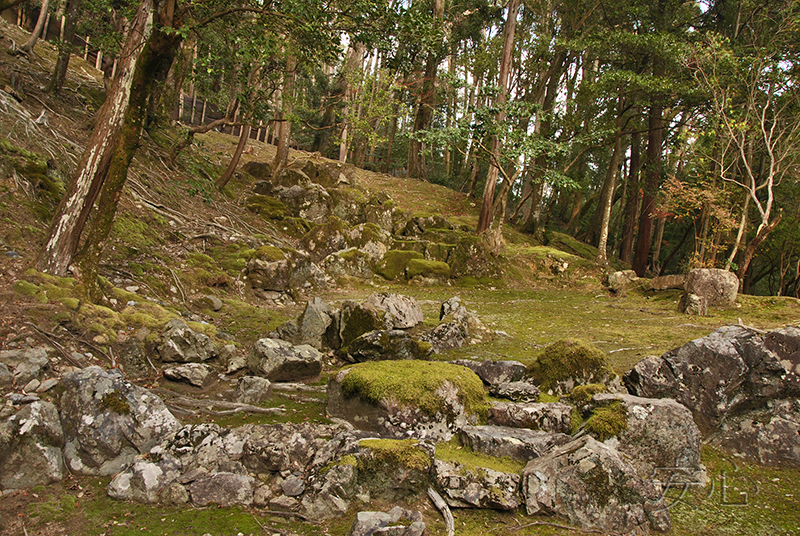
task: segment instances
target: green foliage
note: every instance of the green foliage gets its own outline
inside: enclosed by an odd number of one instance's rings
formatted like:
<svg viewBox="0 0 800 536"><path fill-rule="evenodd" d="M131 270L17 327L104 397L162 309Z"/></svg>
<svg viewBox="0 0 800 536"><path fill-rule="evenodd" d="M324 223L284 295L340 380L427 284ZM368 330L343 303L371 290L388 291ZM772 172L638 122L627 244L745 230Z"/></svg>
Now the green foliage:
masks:
<svg viewBox="0 0 800 536"><path fill-rule="evenodd" d="M376 404L384 400L392 400L402 405L417 407L423 412L429 415L448 412L444 400L435 392L446 383L453 385L458 391L459 399L468 414L479 414L485 412L485 395L482 382L475 373L465 367L439 362L409 360L407 361L382 361L363 363L351 367L342 384L342 391L346 397L355 397Z"/></svg>

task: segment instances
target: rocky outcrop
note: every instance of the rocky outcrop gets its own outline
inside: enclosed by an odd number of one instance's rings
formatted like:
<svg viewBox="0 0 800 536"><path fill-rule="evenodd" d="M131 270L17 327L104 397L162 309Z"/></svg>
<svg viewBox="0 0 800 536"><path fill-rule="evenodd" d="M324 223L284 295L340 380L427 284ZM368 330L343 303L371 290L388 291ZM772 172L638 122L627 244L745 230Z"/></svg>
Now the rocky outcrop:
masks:
<svg viewBox="0 0 800 536"><path fill-rule="evenodd" d="M90 367L85 369L67 374L60 380L63 391L61 398L61 422L65 438L64 457L69 469L79 474L100 475L111 475L138 456L147 452L166 437L170 437L181 426L159 398L148 391L129 382L117 371L106 372L98 367Z"/></svg>
<svg viewBox="0 0 800 536"><path fill-rule="evenodd" d="M660 484L640 478L633 467L614 449L588 436L584 436L529 462L522 473L522 488L528 514L556 514L585 529L627 534L647 534L652 531L667 532L671 526L670 516Z"/></svg>
<svg viewBox="0 0 800 536"><path fill-rule="evenodd" d="M201 333L196 332L190 328L180 319L176 318L166 324L159 343L156 348L163 362L178 362L182 363L197 362L202 362L217 356L217 349L209 337Z"/></svg>
<svg viewBox="0 0 800 536"><path fill-rule="evenodd" d="M25 406L0 425L0 490L31 488L38 485L47 485L62 480L64 473L62 454L64 438L58 412L53 403L42 401L36 401Z"/></svg>
<svg viewBox="0 0 800 536"><path fill-rule="evenodd" d="M522 503L519 491L520 475L515 473L505 473L486 468L472 469L461 464L442 461L437 459L433 464L433 476L438 488L443 491L445 500L452 507L490 508L500 510L511 510L517 508Z"/></svg>
<svg viewBox="0 0 800 536"><path fill-rule="evenodd" d="M791 327L765 336L744 326L725 326L704 337L690 342L659 357L651 356L639 362L623 379L628 389L633 395L650 398L673 398L689 409L702 433L708 435L729 415L764 406L768 400L796 396L798 355L790 350L800 339L800 330ZM771 348L767 346L765 339L773 341Z"/></svg>
<svg viewBox="0 0 800 536"><path fill-rule="evenodd" d="M739 286L739 281L735 274L729 271L720 269L706 269L692 269L686 276L684 287L687 294L693 294L705 299L707 306L732 306L735 302L737 297Z"/></svg>
<svg viewBox="0 0 800 536"><path fill-rule="evenodd" d="M248 368L253 374L262 375L271 381L295 381L317 377L322 369L322 354L312 346L306 345L294 346L289 342L278 339L266 338L256 341L248 357Z"/></svg>
<svg viewBox="0 0 800 536"><path fill-rule="evenodd" d="M627 426L611 441L619 452L627 457L641 478L656 479L666 483L671 478L675 481L705 482L704 468L701 463L701 439L699 430L692 418L691 412L684 406L671 399L660 399L642 398L625 394L600 393L595 395L592 401L594 405L605 405L616 401L621 402L626 410L627 418ZM658 474L667 470L669 474Z"/></svg>

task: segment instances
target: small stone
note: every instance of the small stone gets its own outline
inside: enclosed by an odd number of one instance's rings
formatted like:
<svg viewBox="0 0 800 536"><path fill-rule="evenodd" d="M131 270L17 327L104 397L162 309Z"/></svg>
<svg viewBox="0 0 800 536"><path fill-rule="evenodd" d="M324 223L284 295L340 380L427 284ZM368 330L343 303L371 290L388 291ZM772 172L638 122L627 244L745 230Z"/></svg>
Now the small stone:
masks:
<svg viewBox="0 0 800 536"><path fill-rule="evenodd" d="M40 385L40 381L37 379L32 379L24 386L23 390L26 394L28 393L32 393L36 391Z"/></svg>
<svg viewBox="0 0 800 536"><path fill-rule="evenodd" d="M294 475L292 475L281 483L281 488L283 492L286 496L292 497L296 497L302 494L305 490L305 484L302 478L300 478Z"/></svg>
<svg viewBox="0 0 800 536"><path fill-rule="evenodd" d="M127 286L126 285L125 290L129 292L134 293L138 292L140 289L140 287L133 285L129 286Z"/></svg>
<svg viewBox="0 0 800 536"><path fill-rule="evenodd" d="M97 335L92 339L94 343L101 344L108 344L109 340L109 338L104 334L100 334L98 335Z"/></svg>
<svg viewBox="0 0 800 536"><path fill-rule="evenodd" d="M298 500L294 498L284 495L282 495L277 497L270 500L269 503L270 508L273 509L285 511L294 511L298 509L300 504Z"/></svg>
<svg viewBox="0 0 800 536"><path fill-rule="evenodd" d="M42 393L48 391L54 387L58 384L58 380L54 378L50 378L42 382L36 390L37 393Z"/></svg>

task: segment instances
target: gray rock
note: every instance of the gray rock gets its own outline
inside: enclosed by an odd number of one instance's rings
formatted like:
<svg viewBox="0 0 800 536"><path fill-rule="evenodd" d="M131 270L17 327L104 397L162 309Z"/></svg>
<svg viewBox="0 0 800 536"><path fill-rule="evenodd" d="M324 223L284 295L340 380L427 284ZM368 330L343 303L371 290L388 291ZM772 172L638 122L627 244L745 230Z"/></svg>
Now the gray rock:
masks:
<svg viewBox="0 0 800 536"><path fill-rule="evenodd" d="M163 362L178 362L182 363L197 362L202 362L217 356L217 350L210 338L204 334L198 333L189 328L181 319L177 318L167 323L162 333L160 342L157 346L157 350Z"/></svg>
<svg viewBox="0 0 800 536"><path fill-rule="evenodd" d="M34 393L40 387L41 383L38 379L34 378L29 381L23 388L22 391L27 394Z"/></svg>
<svg viewBox="0 0 800 536"><path fill-rule="evenodd" d="M488 426L467 426L461 429L460 433L461 443L475 451L497 457L507 456L525 462L545 454L554 448L567 443L571 441L571 437L565 434L520 428Z"/></svg>
<svg viewBox="0 0 800 536"><path fill-rule="evenodd" d="M272 384L265 378L253 376L244 376L238 379L236 390L235 399L238 403L251 404L257 404L263 401L271 399L272 393Z"/></svg>
<svg viewBox="0 0 800 536"><path fill-rule="evenodd" d="M420 336L420 340L430 343L432 348L433 352L437 353L461 347L469 341L468 328L462 324L455 322L444 322L433 328L428 332Z"/></svg>
<svg viewBox="0 0 800 536"><path fill-rule="evenodd" d="M288 423L271 425L260 425L251 427L241 445L241 461L248 471L258 474L285 471L297 471L304 472L309 466L327 463L323 454L329 445L329 438L333 436L334 427L307 423L298 424ZM328 451L329 458L337 455L335 451Z"/></svg>
<svg viewBox="0 0 800 536"><path fill-rule="evenodd" d="M303 479L295 475L291 475L281 483L281 489L284 495L291 497L296 497L302 495L305 490L305 483Z"/></svg>
<svg viewBox="0 0 800 536"><path fill-rule="evenodd" d="M678 307L679 311L690 316L707 316L708 312L708 302L706 297L688 293L684 293L681 297Z"/></svg>
<svg viewBox="0 0 800 536"><path fill-rule="evenodd" d="M593 397L593 404L604 405L614 401L621 401L627 411L627 428L619 433L616 439L611 439L620 453L628 457L640 477L668 482L671 477L675 482L679 477L682 481L705 482L704 468L701 462L701 439L699 429L692 418L692 414L686 407L671 399L652 399L623 394L600 393Z"/></svg>
<svg viewBox="0 0 800 536"><path fill-rule="evenodd" d="M199 307L203 309L209 309L213 311L218 311L222 309L223 303L218 297L211 295L205 295L195 299L195 304Z"/></svg>
<svg viewBox="0 0 800 536"><path fill-rule="evenodd" d="M297 511L300 506L300 502L295 498L284 495L280 495L280 496L270 499L269 503L270 509L281 511Z"/></svg>
<svg viewBox="0 0 800 536"><path fill-rule="evenodd" d="M653 290L660 290L677 289L684 290L685 286L686 274L677 274L671 275L658 276L651 279L650 284L650 288Z"/></svg>
<svg viewBox="0 0 800 536"><path fill-rule="evenodd" d="M50 365L45 347L35 347L37 348L13 349L0 351L0 363L4 364L10 369L13 380L17 385L25 385L33 379L39 378L42 374L50 370Z"/></svg>
<svg viewBox="0 0 800 536"><path fill-rule="evenodd" d="M331 211L332 201L330 194L321 186L317 184L310 184L306 186L296 185L287 188L282 186L276 187L273 195L285 204L293 216L302 218L315 223L322 224L327 221Z"/></svg>
<svg viewBox="0 0 800 536"><path fill-rule="evenodd" d="M306 493L302 500L300 508L304 515L310 519L320 521L340 516L348 511L350 504L349 500L355 495L357 488L357 476L355 466L350 464L335 464L322 474L318 474L311 493Z"/></svg>
<svg viewBox="0 0 800 536"><path fill-rule="evenodd" d="M763 407L768 400L784 398L795 391L799 377L794 371L797 355L783 352L790 349L793 331L782 331L772 336L773 349L767 349L764 336L743 326L724 326L705 337L694 340L679 348L667 352L660 357L650 356L637 363L623 378L626 386L633 395L649 398L673 398L690 410L701 432L705 435L711 434L727 416L735 413ZM779 339L787 341L781 345Z"/></svg>
<svg viewBox="0 0 800 536"><path fill-rule="evenodd" d="M48 391L57 385L59 380L55 378L50 378L43 381L36 390L37 393L43 393Z"/></svg>
<svg viewBox="0 0 800 536"><path fill-rule="evenodd" d="M203 387L212 370L209 366L201 363L189 363L175 367L164 369L163 374L167 379L178 382L185 382L198 387Z"/></svg>
<svg viewBox="0 0 800 536"><path fill-rule="evenodd" d="M314 348L308 345L293 346L291 343L277 339L265 338L257 341L253 347L248 357L248 368L253 374L263 375L271 381L295 381L317 377L322 369L322 354Z"/></svg>
<svg viewBox="0 0 800 536"><path fill-rule="evenodd" d="M13 377L8 367L5 363L0 363L0 387L11 385L13 382Z"/></svg>
<svg viewBox="0 0 800 536"><path fill-rule="evenodd" d="M246 276L253 288L268 292L264 295L266 299L279 299L281 296L274 293L286 292L297 288L310 287L322 289L327 286L325 275L316 264L312 262L311 257L305 252L295 250L285 254L285 258L276 260L254 257L249 260L245 269Z"/></svg>
<svg viewBox="0 0 800 536"><path fill-rule="evenodd" d="M334 252L324 258L320 265L320 267L326 274L335 279L348 277L365 280L371 280L374 274L372 267L374 263L369 253L354 247ZM380 251L380 248L374 247L373 250Z"/></svg>
<svg viewBox="0 0 800 536"><path fill-rule="evenodd" d="M476 373L486 385L495 385L522 380L526 369L525 365L518 361L506 360L495 361L489 360L485 360L481 362L473 359L460 359L452 363L468 367Z"/></svg>
<svg viewBox="0 0 800 536"><path fill-rule="evenodd" d="M686 276L684 288L688 294L694 294L705 298L708 306L732 306L735 302L737 297L739 286L739 281L735 274L726 270L718 269L704 269L692 269Z"/></svg>
<svg viewBox="0 0 800 536"><path fill-rule="evenodd" d="M615 291L619 291L629 287L639 279L634 270L625 270L623 271L610 272L607 277L609 287Z"/></svg>
<svg viewBox="0 0 800 536"><path fill-rule="evenodd" d="M136 338L131 338L123 344L118 356L119 365L128 377L132 379L140 379L148 377L156 373L150 364L147 359L147 350L144 342ZM86 360L82 356L81 361Z"/></svg>
<svg viewBox="0 0 800 536"><path fill-rule="evenodd" d="M255 481L252 476L223 472L203 476L191 483L188 487L192 503L197 506L205 506L212 503L225 507L236 504L249 505L253 502L254 487Z"/></svg>
<svg viewBox="0 0 800 536"><path fill-rule="evenodd" d="M529 382L523 381L515 381L491 385L489 391L494 396L518 402L535 402L541 393L538 387Z"/></svg>
<svg viewBox="0 0 800 536"><path fill-rule="evenodd" d="M105 372L100 367L91 367L62 376L61 417L65 440L64 456L70 470L77 473L95 475L109 475L117 473L123 465L132 461L137 456L147 452L164 438L170 436L180 428L180 424L156 395L127 381L122 374L116 371Z"/></svg>
<svg viewBox="0 0 800 536"><path fill-rule="evenodd" d="M445 500L452 507L490 508L500 510L511 510L517 508L522 503L519 491L520 475L512 473L505 473L486 468L478 470L473 470L461 464L447 462L440 460L434 460L433 467L433 475L438 488L443 491Z"/></svg>
<svg viewBox="0 0 800 536"><path fill-rule="evenodd" d="M554 514L565 518L580 528L626 534L648 534L651 530L666 532L670 530L671 524L669 511L665 502L661 485L639 477L634 469L616 450L588 436L584 436L529 462L522 473L522 488L528 515Z"/></svg>
<svg viewBox="0 0 800 536"><path fill-rule="evenodd" d="M136 460L122 471L116 474L108 486L107 492L110 497L117 499L134 501L142 503L156 503L162 500L161 494L164 489L170 487L177 479L180 473L180 465L173 457L163 457L157 462L142 460Z"/></svg>
<svg viewBox="0 0 800 536"><path fill-rule="evenodd" d="M420 513L407 511L399 507L395 507L387 513L381 512L358 512L352 526L346 536L421 536L425 531L426 526L422 521ZM402 520L412 521L410 525L406 526L398 524Z"/></svg>
<svg viewBox="0 0 800 536"><path fill-rule="evenodd" d="M64 438L58 412L53 404L43 401L37 401L25 406L0 425L0 489L28 489L38 485L47 485L62 480L64 472L61 450L64 444Z"/></svg>
<svg viewBox="0 0 800 536"><path fill-rule="evenodd" d="M353 301L348 300L343 302L340 310L334 314L334 321L328 332L327 341L329 346L334 349L338 349L349 346L355 339L366 333L383 328L384 324L383 319L386 313L366 304L359 304Z"/></svg>
<svg viewBox="0 0 800 536"><path fill-rule="evenodd" d="M796 399L770 401L765 407L733 416L723 421L718 431L711 439L712 443L756 463L775 466L790 466L800 468L800 402Z"/></svg>
<svg viewBox="0 0 800 536"><path fill-rule="evenodd" d="M323 339L325 334L332 322L333 311L329 305L319 298L314 298L308 301L304 310L297 321L298 335L296 340L290 341L297 345L306 344L319 349L323 348Z"/></svg>
<svg viewBox="0 0 800 536"><path fill-rule="evenodd" d="M402 295L390 293L380 293L371 295L365 303L379 311L383 311L387 313L387 321L392 329L407 329L412 328L424 321L423 313L419 304L414 298Z"/></svg>
<svg viewBox="0 0 800 536"><path fill-rule="evenodd" d="M466 314L466 309L460 297L455 296L442 303L440 307L440 314L439 319L440 321L450 314L457 318L462 315Z"/></svg>
<svg viewBox="0 0 800 536"><path fill-rule="evenodd" d="M347 348L346 358L353 362L359 362L385 360L398 360L421 359L427 356L430 350L430 344L414 339L409 333L402 330L394 329L392 330L377 330L366 333L353 340Z"/></svg>
<svg viewBox="0 0 800 536"><path fill-rule="evenodd" d="M245 356L238 352L235 345L231 344L224 346L220 351L220 358L226 365L226 374L231 374L240 371L247 367L247 360Z"/></svg>
<svg viewBox="0 0 800 536"><path fill-rule="evenodd" d="M571 433L571 425L570 416L573 406L563 403L514 403L492 402L488 414L487 422L491 425L521 428L528 428L532 430L540 430L567 434Z"/></svg>

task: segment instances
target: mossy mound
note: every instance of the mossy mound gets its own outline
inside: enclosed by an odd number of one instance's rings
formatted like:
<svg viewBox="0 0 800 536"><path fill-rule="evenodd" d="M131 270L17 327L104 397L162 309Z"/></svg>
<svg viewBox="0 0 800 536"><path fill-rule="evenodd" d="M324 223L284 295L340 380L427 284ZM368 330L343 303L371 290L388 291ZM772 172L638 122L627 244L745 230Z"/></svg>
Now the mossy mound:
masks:
<svg viewBox="0 0 800 536"><path fill-rule="evenodd" d="M419 442L412 439L399 440L389 439L368 439L359 441L359 446L370 450L372 455L372 461L376 464L383 467L402 467L419 471L427 471L430 467L432 460L430 456L419 447ZM362 469L366 468L361 460Z"/></svg>
<svg viewBox="0 0 800 536"><path fill-rule="evenodd" d="M448 382L457 389L459 400L464 407L467 414L475 415L485 412L486 402L482 381L476 374L466 367L440 362L412 361L378 361L358 364L352 367L344 379L342 385L343 394L347 397L358 397L365 401L378 404L383 400L392 400L401 405L418 407L424 414L431 415L446 412L445 401L435 392Z"/></svg>
<svg viewBox="0 0 800 536"><path fill-rule="evenodd" d="M587 384L575 387L569 397L573 403L579 406L583 406L589 403L595 394L606 392L607 388L604 384Z"/></svg>
<svg viewBox="0 0 800 536"><path fill-rule="evenodd" d="M379 263L376 269L376 273L388 280L393 281L400 277L405 277L406 269L410 261L414 259L423 260L423 255L419 252L408 250L390 250Z"/></svg>
<svg viewBox="0 0 800 536"><path fill-rule="evenodd" d="M546 347L528 369L528 375L540 388L544 392L562 395L572 392L576 386L591 384L606 384L617 376L609 364L605 354L600 350L585 341L579 340L560 340Z"/></svg>
<svg viewBox="0 0 800 536"><path fill-rule="evenodd" d="M278 199L264 195L256 194L249 197L246 201L246 209L259 215L268 220L280 220L289 215L287 207Z"/></svg>
<svg viewBox="0 0 800 536"><path fill-rule="evenodd" d="M449 279L451 272L450 266L446 262L436 261L415 258L409 260L406 270L406 275L409 280L419 276L422 277L438 279Z"/></svg>

